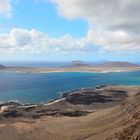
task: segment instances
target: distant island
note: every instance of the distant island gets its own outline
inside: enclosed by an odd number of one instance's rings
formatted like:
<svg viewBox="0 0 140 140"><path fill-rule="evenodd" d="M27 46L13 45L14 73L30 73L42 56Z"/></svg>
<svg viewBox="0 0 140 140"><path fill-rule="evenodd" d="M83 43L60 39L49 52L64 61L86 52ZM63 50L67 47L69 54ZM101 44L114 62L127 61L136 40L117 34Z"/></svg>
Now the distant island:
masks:
<svg viewBox="0 0 140 140"><path fill-rule="evenodd" d="M84 62L79 60L74 60L76 61L72 61L72 66L75 67L76 67L89 66L90 66L90 65Z"/></svg>
<svg viewBox="0 0 140 140"><path fill-rule="evenodd" d="M59 67L55 68L49 67L8 67L1 65L0 66L0 71L12 71L16 72L33 73L45 73L62 72L88 72L93 73L98 72L98 73L115 72L120 72L131 71L135 71L140 70L140 65L135 64L127 62L110 61L94 65L93 63L92 65L82 61L76 60L77 61L72 61L70 65L68 66Z"/></svg>
<svg viewBox="0 0 140 140"><path fill-rule="evenodd" d="M107 61L109 62L105 62L99 65L99 66L104 67L111 67L109 68L115 67L122 68L125 67L123 68L128 67L139 67L140 65L135 64L127 62L121 62L117 61L119 62L115 61L117 62L113 61Z"/></svg>
<svg viewBox="0 0 140 140"><path fill-rule="evenodd" d="M6 67L4 65L0 65L0 69L1 69Z"/></svg>

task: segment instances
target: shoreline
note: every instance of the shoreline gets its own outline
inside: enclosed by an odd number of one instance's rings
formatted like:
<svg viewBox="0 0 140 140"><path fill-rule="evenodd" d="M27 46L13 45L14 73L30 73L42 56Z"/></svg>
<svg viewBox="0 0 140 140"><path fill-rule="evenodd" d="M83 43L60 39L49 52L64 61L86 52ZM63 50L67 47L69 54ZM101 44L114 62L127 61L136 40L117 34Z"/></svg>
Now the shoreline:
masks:
<svg viewBox="0 0 140 140"><path fill-rule="evenodd" d="M106 90L110 89L113 90L111 89L115 90L114 89L117 91L122 91L123 93L123 90L127 90L129 92L131 91L132 93L130 94L132 94L139 91L140 89L140 85L99 85L99 86L84 88L77 89L64 92L62 92L62 95L60 97L52 99L47 100L49 101L44 102L32 103L28 101L29 102L27 102L16 100L0 101L0 106L6 104L4 105L9 104L17 104L24 107L29 106L33 106L46 105L50 106L48 105L54 105L52 104L57 103L65 100L65 95L69 95L74 93L74 94L78 92L82 92L81 93L83 92L92 90L92 91L96 90L94 91L98 90L96 91L100 90L99 91L104 89L108 89Z"/></svg>
<svg viewBox="0 0 140 140"><path fill-rule="evenodd" d="M122 67L118 68L108 67L69 67L55 68L39 67L41 68L35 67L4 67L6 68L2 68L1 67L0 72L9 72L24 73L47 73L45 74L50 73L63 73L68 72L68 73L72 72L83 73L114 73L127 72L140 71L140 67Z"/></svg>
<svg viewBox="0 0 140 140"><path fill-rule="evenodd" d="M24 107L28 106L32 106L45 105L53 105L55 103L60 102L65 100L65 97L62 97L66 94L70 94L72 93L85 91L92 90L99 90L103 88L113 88L113 89L115 88L117 90L126 90L130 91L128 90L132 91L133 94L133 89L136 93L136 91L138 92L140 89L140 85L98 85L94 87L81 88L73 90L69 90L69 91L62 92L60 97L50 99L47 101L43 101L35 103L33 103L29 101L26 102L18 100L14 100L0 101L0 105L5 104L5 105L8 104L18 104ZM139 90L135 90L138 88Z"/></svg>

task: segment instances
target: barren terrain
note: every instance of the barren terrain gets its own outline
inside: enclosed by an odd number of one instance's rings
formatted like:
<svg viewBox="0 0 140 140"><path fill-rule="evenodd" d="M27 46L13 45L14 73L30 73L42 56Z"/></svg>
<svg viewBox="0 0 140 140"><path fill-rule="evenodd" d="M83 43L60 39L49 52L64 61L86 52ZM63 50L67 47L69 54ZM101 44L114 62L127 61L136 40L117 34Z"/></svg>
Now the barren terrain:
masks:
<svg viewBox="0 0 140 140"><path fill-rule="evenodd" d="M19 104L13 103L5 105L1 105L1 110L0 119L1 117L0 126L0 139L7 140L65 140L126 140L140 140L140 97L139 90L140 92L140 87L119 87L113 86L111 87L98 87L98 89L93 89L81 91L72 92L65 94L63 98L43 105L30 105L24 106ZM92 103L90 99L90 104L87 104L88 100L91 95L93 96ZM75 102L70 102L72 97Z"/></svg>

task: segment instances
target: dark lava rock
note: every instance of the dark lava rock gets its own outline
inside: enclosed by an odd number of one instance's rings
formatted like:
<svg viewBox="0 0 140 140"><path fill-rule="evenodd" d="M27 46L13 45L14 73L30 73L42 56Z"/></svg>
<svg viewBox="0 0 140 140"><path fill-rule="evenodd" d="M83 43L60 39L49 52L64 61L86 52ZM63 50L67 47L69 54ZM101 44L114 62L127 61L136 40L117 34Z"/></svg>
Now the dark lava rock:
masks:
<svg viewBox="0 0 140 140"><path fill-rule="evenodd" d="M50 116L64 116L73 117L77 117L84 116L92 112L84 111L77 110L79 111L75 110L77 111L72 111L62 110L64 111L60 110L44 110L42 111L32 115L33 120L34 119L37 119L43 116L47 116L45 115Z"/></svg>
<svg viewBox="0 0 140 140"><path fill-rule="evenodd" d="M107 90L110 92L120 94L118 93L122 94L126 94L128 92L124 90Z"/></svg>
<svg viewBox="0 0 140 140"><path fill-rule="evenodd" d="M102 103L111 102L120 101L127 97L127 91L119 90L105 90L104 87L106 86L102 85L104 86L99 86L94 89L86 89L72 92L68 92L63 94L63 98L65 98L69 103L76 104L83 104L88 105L94 103Z"/></svg>
<svg viewBox="0 0 140 140"><path fill-rule="evenodd" d="M11 111L4 114L4 117L9 118L10 117L14 118L22 116L23 114L20 113L15 110L13 111Z"/></svg>
<svg viewBox="0 0 140 140"><path fill-rule="evenodd" d="M100 95L92 94L86 94L74 93L76 94L72 94L66 97L66 100L71 103L74 104L85 104L89 105L87 104L98 103L96 102L100 103L103 103L111 101L113 101L111 97L111 96Z"/></svg>
<svg viewBox="0 0 140 140"><path fill-rule="evenodd" d="M65 112L60 112L59 115L72 117L76 117L83 116L89 114L89 112L85 111L63 111Z"/></svg>

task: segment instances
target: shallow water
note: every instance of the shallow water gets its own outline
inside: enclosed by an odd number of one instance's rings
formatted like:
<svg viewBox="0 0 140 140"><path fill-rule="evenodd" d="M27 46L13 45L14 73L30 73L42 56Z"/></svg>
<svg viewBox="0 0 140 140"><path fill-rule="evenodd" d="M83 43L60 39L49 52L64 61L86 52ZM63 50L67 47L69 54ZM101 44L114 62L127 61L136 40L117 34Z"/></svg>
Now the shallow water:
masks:
<svg viewBox="0 0 140 140"><path fill-rule="evenodd" d="M0 101L18 100L22 102L38 103L42 102L46 102L50 99L54 99L55 98L60 97L60 92L63 92L71 90L89 87L93 87L97 85L107 84L114 85L140 85L140 71L136 71L134 72L130 72L110 73L78 73L74 72L66 73L58 73L38 74L24 73L4 72L0 72Z"/></svg>

